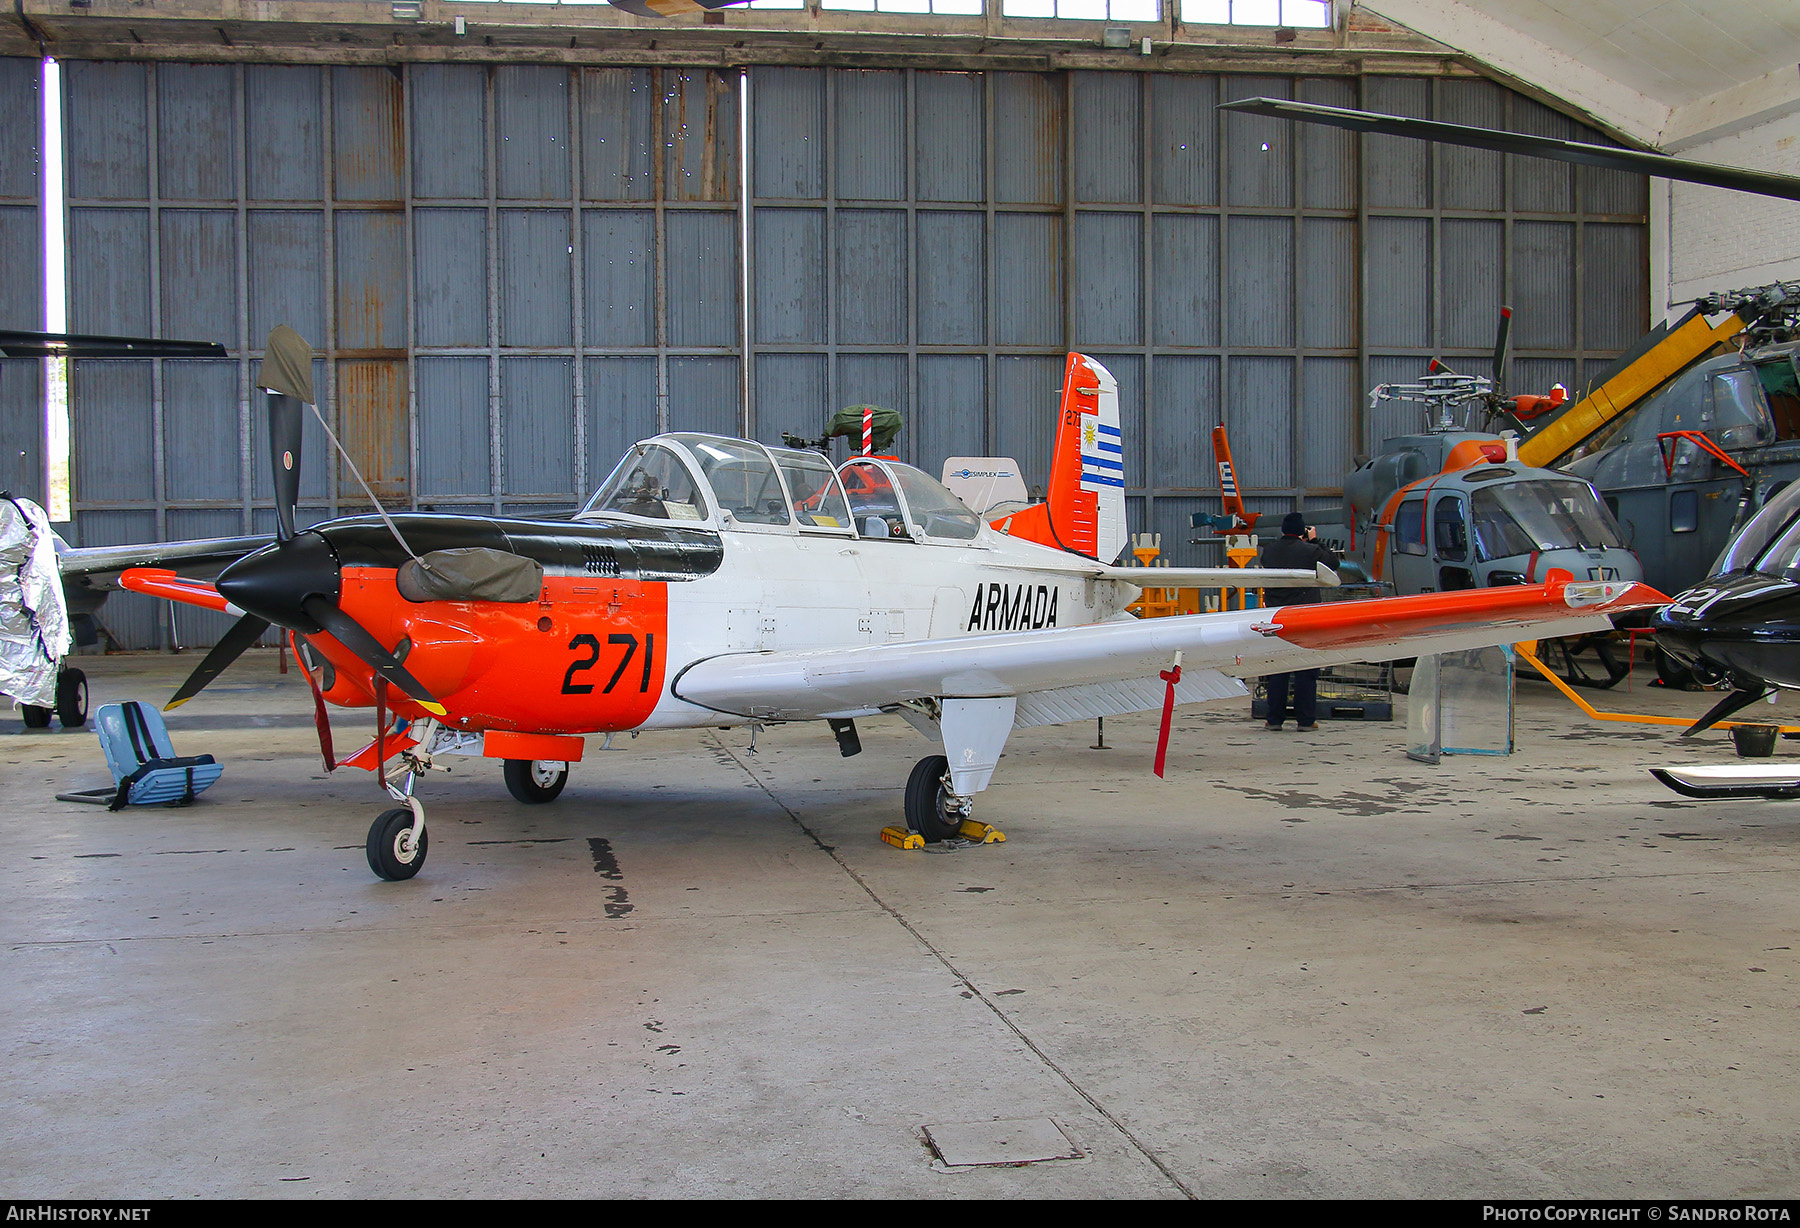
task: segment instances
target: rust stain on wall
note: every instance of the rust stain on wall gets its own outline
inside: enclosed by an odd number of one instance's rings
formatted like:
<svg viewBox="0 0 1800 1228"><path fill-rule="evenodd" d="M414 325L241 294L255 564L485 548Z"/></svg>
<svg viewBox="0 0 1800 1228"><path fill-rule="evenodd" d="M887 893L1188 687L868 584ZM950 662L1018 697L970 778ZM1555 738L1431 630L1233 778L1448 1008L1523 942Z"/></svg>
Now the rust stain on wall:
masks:
<svg viewBox="0 0 1800 1228"><path fill-rule="evenodd" d="M402 360L352 360L339 363L338 415L340 439L356 465L379 499L404 503L410 499L406 368ZM346 468L339 474L340 502L347 507L364 503L365 498L353 475Z"/></svg>

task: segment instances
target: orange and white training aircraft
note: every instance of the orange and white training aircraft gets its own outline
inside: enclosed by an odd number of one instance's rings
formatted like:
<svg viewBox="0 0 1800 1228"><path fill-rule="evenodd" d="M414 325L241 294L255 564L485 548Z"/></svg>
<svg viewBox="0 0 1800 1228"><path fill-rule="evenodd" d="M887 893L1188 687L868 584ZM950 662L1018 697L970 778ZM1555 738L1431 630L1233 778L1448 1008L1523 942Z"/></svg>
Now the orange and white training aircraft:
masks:
<svg viewBox="0 0 1800 1228"><path fill-rule="evenodd" d="M928 842L959 835L1014 729L1154 709L1175 704L1245 696L1246 676L1606 630L1611 614L1665 603L1644 584L1551 580L1544 584L1346 603L1312 604L1139 621L1123 612L1143 585L1333 584L1330 573L1109 567L1127 541L1116 381L1097 361L1068 355L1048 500L989 525L925 472L890 459L859 456L836 468L820 453L690 432L661 435L635 445L573 521L414 512L342 518L295 529L302 403L310 401L310 349L292 333L272 341L259 381L269 391L279 539L229 565L212 584L147 567L124 572L125 588L241 616L174 697L177 704L198 691L272 624L287 630L312 686L326 766L334 766L324 704L375 709L377 740L345 762L374 772L396 802L371 825L366 848L373 872L387 879L411 878L427 858L427 828L412 782L438 756L470 753L504 760L508 789L523 802L556 798L589 733L826 720L847 756L860 750L854 720L897 713L943 748L915 765L905 793L905 819Z"/></svg>

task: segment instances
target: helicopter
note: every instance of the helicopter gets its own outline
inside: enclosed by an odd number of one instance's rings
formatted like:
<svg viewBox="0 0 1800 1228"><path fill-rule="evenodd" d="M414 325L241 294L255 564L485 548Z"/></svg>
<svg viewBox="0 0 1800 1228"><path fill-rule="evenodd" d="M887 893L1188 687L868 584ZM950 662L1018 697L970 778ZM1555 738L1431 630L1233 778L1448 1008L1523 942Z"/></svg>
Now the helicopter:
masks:
<svg viewBox="0 0 1800 1228"><path fill-rule="evenodd" d="M1739 528L1704 581L1680 593L1651 619L1661 649L1702 681L1730 684L1731 691L1681 735L1692 737L1762 699L1774 703L1780 689L1800 689L1800 484L1786 485ZM1652 768L1652 775L1677 793L1696 798L1756 797L1786 799L1800 797L1800 775L1790 767L1758 764Z"/></svg>
<svg viewBox="0 0 1800 1228"><path fill-rule="evenodd" d="M1519 429L1496 433L1469 429L1478 408L1484 425L1509 424L1516 429L1563 404L1566 394L1559 384L1549 395L1505 396L1498 388L1512 316L1503 306L1491 377L1458 374L1435 359L1418 383L1379 385L1370 392L1370 409L1388 400L1418 403L1425 409L1422 432L1389 439L1344 480L1344 508L1318 515L1319 536L1345 559L1342 574L1351 582L1378 584L1409 594L1536 583L1552 569L1567 570L1579 578L1610 581L1642 579L1641 567L1595 488L1580 477L1523 463L1518 452ZM1578 646L1564 645L1563 662L1571 680L1610 687L1627 673L1601 641L1594 642L1605 676L1592 676L1575 659Z"/></svg>
<svg viewBox="0 0 1800 1228"><path fill-rule="evenodd" d="M1647 582L1673 592L1698 583L1729 538L1763 505L1800 474L1800 393L1793 367L1800 344L1800 280L1703 296L1684 318L1655 327L1595 381L1589 394L1541 417L1519 447L1528 464L1560 467L1595 484L1640 560ZM1626 171L1788 200L1800 200L1800 177L1695 161L1657 153L1259 96L1221 104L1218 109Z"/></svg>
<svg viewBox="0 0 1800 1228"><path fill-rule="evenodd" d="M1729 539L1800 474L1800 389L1794 369L1800 350L1800 280L1702 296L1683 318L1657 325L1596 380L1586 395L1541 418L1519 446L1520 458L1531 465L1562 468L1594 483L1640 561L1646 581L1668 592L1689 588L1700 581ZM1787 200L1800 200L1800 177L1678 158L1664 154L1259 96L1220 105L1219 109L1606 168ZM1656 666L1665 684L1687 685L1693 678L1658 649Z"/></svg>
<svg viewBox="0 0 1800 1228"><path fill-rule="evenodd" d="M1800 280L1710 295L1695 305L1706 316L1726 312L1750 322L1730 346L1687 366L1641 403L1632 414L1587 440L1566 465L1568 471L1593 481L1641 554L1646 578L1668 592L1692 587L1704 577L1731 537L1800 474Z"/></svg>

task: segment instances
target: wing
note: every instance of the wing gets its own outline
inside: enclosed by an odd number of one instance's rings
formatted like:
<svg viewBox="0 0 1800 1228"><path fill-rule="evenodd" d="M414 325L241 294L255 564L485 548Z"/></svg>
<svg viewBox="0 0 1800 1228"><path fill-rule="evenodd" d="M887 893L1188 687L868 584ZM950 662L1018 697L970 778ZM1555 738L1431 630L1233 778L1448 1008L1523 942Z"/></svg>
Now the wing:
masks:
<svg viewBox="0 0 1800 1228"><path fill-rule="evenodd" d="M1341 583L1338 573L1320 563L1313 569L1134 567L1104 567L1095 578L1125 582L1140 587L1280 588L1336 587Z"/></svg>
<svg viewBox="0 0 1800 1228"><path fill-rule="evenodd" d="M1610 629L1610 615L1667 604L1667 597L1642 583L1557 582L1340 603L1326 603L827 650L731 654L701 660L685 668L670 685L676 697L711 710L756 718L785 720L866 715L913 701L1004 697L1015 700L1012 722L1017 725L1049 723L1144 709L1161 700L1156 676L1181 654L1184 678L1176 698L1184 703L1242 693L1240 678L1359 661L1375 661Z"/></svg>
<svg viewBox="0 0 1800 1228"><path fill-rule="evenodd" d="M271 534L158 543L80 548L62 547L58 552L58 563L66 587L109 592L120 588L119 577L127 569L137 567L165 569L189 578L210 579L216 576L225 566L275 540Z"/></svg>

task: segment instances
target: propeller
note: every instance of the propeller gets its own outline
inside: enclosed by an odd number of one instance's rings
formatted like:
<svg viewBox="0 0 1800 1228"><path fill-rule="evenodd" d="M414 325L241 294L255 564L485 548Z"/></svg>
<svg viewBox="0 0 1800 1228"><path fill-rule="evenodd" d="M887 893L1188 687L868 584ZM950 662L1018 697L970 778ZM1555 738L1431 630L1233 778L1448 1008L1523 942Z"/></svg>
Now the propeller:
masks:
<svg viewBox="0 0 1800 1228"><path fill-rule="evenodd" d="M268 391L270 447L279 543L295 537L295 507L298 499L302 439L303 405L313 401L311 375L312 349L293 328L280 324L271 331L265 349L265 357L258 374L258 383Z"/></svg>
<svg viewBox="0 0 1800 1228"><path fill-rule="evenodd" d="M198 666L188 677L164 707L165 711L176 708L198 693L229 666L242 652L256 642L271 624L266 620L251 614L245 614L237 620L227 632L212 648Z"/></svg>
<svg viewBox="0 0 1800 1228"><path fill-rule="evenodd" d="M1679 736L1688 737L1707 729L1768 694L1768 688L1759 682L1753 689L1742 687L1735 689Z"/></svg>
<svg viewBox="0 0 1800 1228"><path fill-rule="evenodd" d="M446 710L388 649L337 604L342 589L339 562L328 540L315 530L297 531L294 514L299 492L303 407L313 402L311 346L290 327L281 324L271 331L256 382L268 392L270 448L278 527L277 541L229 565L214 583L220 594L244 613L176 692L167 709L185 702L220 674L272 624L303 636L327 633L388 682L437 716Z"/></svg>

